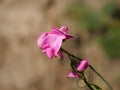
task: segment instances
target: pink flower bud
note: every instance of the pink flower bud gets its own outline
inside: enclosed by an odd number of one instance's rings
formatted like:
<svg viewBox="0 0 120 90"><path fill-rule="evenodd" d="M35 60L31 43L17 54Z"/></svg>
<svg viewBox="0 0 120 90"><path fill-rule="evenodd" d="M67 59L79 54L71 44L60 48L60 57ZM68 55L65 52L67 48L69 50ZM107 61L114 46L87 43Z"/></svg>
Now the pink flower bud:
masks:
<svg viewBox="0 0 120 90"><path fill-rule="evenodd" d="M81 61L78 63L77 63L76 67L78 71L82 71L86 70L86 69L89 65L88 61L87 60L83 60ZM67 76L69 78L80 78L81 77L76 71L72 70Z"/></svg>

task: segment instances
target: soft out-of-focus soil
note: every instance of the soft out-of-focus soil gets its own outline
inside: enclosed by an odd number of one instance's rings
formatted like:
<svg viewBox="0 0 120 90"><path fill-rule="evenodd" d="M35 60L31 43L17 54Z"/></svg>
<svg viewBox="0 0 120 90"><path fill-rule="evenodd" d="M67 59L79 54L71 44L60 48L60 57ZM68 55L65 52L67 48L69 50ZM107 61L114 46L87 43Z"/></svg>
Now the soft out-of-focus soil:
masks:
<svg viewBox="0 0 120 90"><path fill-rule="evenodd" d="M64 15L67 7L72 3L72 0L71 1L67 0L61 1L63 0L0 0L0 90L74 90L79 90L79 89L76 85L76 81L72 79L73 80L66 79L66 76L69 71L70 67L69 67L67 58L65 56L64 62L60 62L62 61L56 59L50 60L40 51L36 44L37 37L40 32L45 31L49 31L51 28L53 26L68 25L70 29L70 33L83 36L83 38L81 38L85 41L83 42L82 47L79 47L79 43L78 43L74 40L68 40L70 41L64 43L64 47L68 50L79 56L88 58L89 59L91 64L96 67L96 69L102 73L105 77L112 85L116 90L119 90L118 84L119 82L116 78L120 74L118 71L119 66L120 62L119 61L113 62L109 61L105 54L100 46L95 43L91 41L89 41L89 37L87 33L87 32L79 30L76 27L70 20L66 19L65 19ZM108 88L98 79L93 75L95 74L90 74L91 78L92 78L91 81L98 83L105 88L102 90L108 90ZM87 90L86 88L82 90Z"/></svg>

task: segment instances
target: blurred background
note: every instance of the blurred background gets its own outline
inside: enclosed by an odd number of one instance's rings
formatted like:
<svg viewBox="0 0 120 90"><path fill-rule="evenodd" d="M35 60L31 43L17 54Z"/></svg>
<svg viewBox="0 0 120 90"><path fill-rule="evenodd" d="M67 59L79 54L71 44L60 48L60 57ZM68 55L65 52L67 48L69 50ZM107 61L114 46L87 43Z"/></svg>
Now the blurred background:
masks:
<svg viewBox="0 0 120 90"><path fill-rule="evenodd" d="M120 90L120 70L119 72L120 66L120 0L0 0L0 90L88 90L87 87L81 89L77 87L77 79L67 79L66 76L71 69L69 64L69 60L65 54L63 62L59 59L54 58L53 60L49 60L41 51L37 46L36 43L37 38L40 32L46 31L50 31L53 26L58 28L63 25L69 26L69 32L77 37L74 39L68 40L63 43L63 47L70 52L82 58L88 59L91 65L97 69L111 85L115 90ZM101 86L105 90L110 90L101 79L97 76L89 69L87 69L86 74L89 82L97 84ZM84 86L80 80L80 86Z"/></svg>

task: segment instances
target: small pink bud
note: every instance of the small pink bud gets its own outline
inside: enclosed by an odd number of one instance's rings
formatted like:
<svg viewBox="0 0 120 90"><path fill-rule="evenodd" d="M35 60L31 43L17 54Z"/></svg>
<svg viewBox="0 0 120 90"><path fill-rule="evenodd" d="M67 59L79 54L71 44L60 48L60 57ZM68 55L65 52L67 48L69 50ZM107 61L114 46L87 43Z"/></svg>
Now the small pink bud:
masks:
<svg viewBox="0 0 120 90"><path fill-rule="evenodd" d="M87 60L83 60L81 61L78 63L77 63L76 67L78 71L82 71L86 70L86 69L89 65L88 61ZM69 78L80 78L81 77L78 73L73 70L66 76Z"/></svg>

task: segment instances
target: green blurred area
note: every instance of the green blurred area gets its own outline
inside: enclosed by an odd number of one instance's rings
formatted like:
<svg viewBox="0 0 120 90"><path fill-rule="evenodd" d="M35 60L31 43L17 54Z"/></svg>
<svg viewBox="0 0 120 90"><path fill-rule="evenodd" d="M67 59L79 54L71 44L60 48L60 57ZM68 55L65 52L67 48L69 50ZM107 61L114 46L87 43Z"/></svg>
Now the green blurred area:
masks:
<svg viewBox="0 0 120 90"><path fill-rule="evenodd" d="M120 58L120 7L115 4L116 3L111 2L104 5L104 7L100 10L102 11L97 12L94 10L90 8L89 7L79 3L75 3L71 5L68 9L68 11L67 16L77 23L78 26L86 29L89 34L94 35L92 34L97 34L92 38L97 38L99 37L98 41L100 45L102 45L103 48L107 54L111 59L116 59Z"/></svg>
<svg viewBox="0 0 120 90"><path fill-rule="evenodd" d="M120 58L120 27L113 27L109 29L109 32L104 36L106 37L101 37L101 40L100 40L104 49L111 58Z"/></svg>

